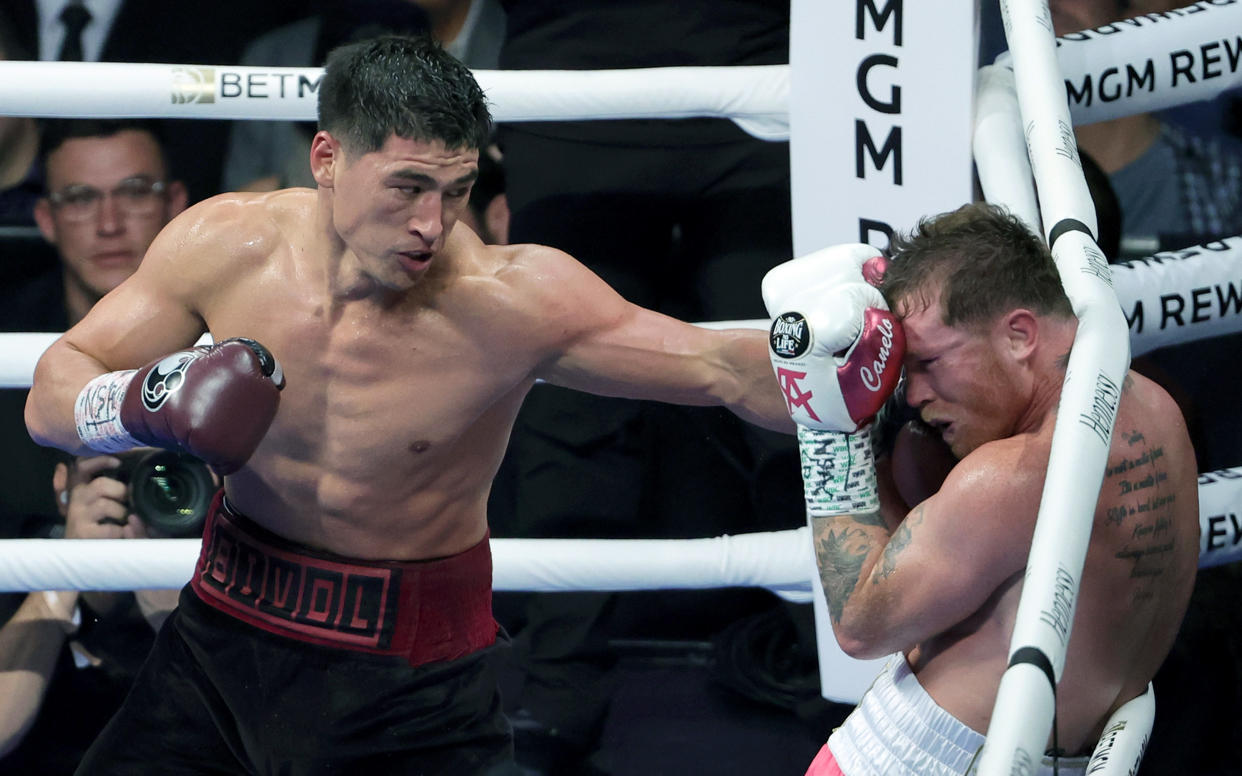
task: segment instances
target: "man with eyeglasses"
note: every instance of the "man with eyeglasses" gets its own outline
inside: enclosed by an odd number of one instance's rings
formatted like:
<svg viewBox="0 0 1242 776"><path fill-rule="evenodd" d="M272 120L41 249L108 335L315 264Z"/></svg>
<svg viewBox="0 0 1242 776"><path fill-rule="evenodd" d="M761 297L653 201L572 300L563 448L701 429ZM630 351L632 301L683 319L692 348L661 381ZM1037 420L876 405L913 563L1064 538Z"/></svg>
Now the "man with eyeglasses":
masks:
<svg viewBox="0 0 1242 776"><path fill-rule="evenodd" d="M57 262L33 277L15 282L11 274L0 290L0 332L62 332L80 320L96 302L134 272L156 233L186 207L185 185L171 178L156 125L149 121L56 119L42 122L38 164L44 171L45 194L35 204L36 223L57 257ZM11 465L0 468L0 493L4 494L0 514L56 514L59 505L54 503L48 483L57 457L52 451L35 445L28 437L22 417L26 390L0 390L0 441L9 446Z"/></svg>
<svg viewBox="0 0 1242 776"><path fill-rule="evenodd" d="M45 170L46 193L35 205L36 224L60 257L59 265L29 282L6 289L0 300L0 330L59 332L80 320L96 302L134 272L158 231L186 206L186 187L170 178L160 137L148 121L55 120L44 123L39 157ZM0 772L71 774L89 743L118 706L154 639L154 630L176 598L145 597L140 601L130 594L37 593L0 595L0 732ZM6 465L0 468L0 538L59 536L78 538L141 537L145 531L141 520L130 520L126 485L108 475L120 461L106 456L85 458L52 474L60 456L31 442L21 419L27 390L0 390L0 442L6 451Z"/></svg>
<svg viewBox="0 0 1242 776"><path fill-rule="evenodd" d="M169 179L161 143L151 124L134 121L59 120L45 123L40 155L44 160L47 195L36 204L35 219L44 237L57 248L61 258L64 302L70 326L82 318L97 301L136 270L145 251L160 229L186 206L186 189L181 182Z"/></svg>

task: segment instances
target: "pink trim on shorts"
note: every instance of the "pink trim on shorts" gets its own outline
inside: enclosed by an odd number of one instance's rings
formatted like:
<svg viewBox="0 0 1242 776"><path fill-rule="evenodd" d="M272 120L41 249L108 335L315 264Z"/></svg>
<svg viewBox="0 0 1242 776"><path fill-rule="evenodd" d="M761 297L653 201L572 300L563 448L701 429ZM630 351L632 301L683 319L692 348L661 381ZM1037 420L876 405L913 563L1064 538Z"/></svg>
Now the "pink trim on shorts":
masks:
<svg viewBox="0 0 1242 776"><path fill-rule="evenodd" d="M806 772L806 776L844 776L844 775L837 762L827 743L826 742L819 751Z"/></svg>

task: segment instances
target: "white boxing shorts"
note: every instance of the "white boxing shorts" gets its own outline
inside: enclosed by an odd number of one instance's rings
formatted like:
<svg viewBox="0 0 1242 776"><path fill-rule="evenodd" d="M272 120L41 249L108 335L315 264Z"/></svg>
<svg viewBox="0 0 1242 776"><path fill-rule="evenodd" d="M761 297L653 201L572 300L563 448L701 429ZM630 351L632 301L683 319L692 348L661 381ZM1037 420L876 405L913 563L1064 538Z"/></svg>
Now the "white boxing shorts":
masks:
<svg viewBox="0 0 1242 776"><path fill-rule="evenodd" d="M840 773L844 776L964 776L977 767L976 756L984 742L985 736L963 724L938 705L923 689L902 655L896 655L889 660L881 673L843 724L835 730L806 775L815 776ZM1062 758L1057 763L1059 776L1080 776L1085 773L1088 757ZM1053 776L1052 757L1045 757L1038 772L1039 776Z"/></svg>

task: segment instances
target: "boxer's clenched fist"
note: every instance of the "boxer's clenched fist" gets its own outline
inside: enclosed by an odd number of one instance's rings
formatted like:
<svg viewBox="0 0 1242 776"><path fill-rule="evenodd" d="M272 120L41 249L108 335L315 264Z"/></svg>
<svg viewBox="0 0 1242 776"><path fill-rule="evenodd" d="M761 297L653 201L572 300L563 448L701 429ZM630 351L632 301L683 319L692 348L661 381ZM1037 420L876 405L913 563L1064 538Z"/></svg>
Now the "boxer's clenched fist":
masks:
<svg viewBox="0 0 1242 776"><path fill-rule="evenodd" d="M766 275L761 286L765 305L773 318L770 331L770 357L793 421L807 428L850 433L869 423L895 388L900 377L904 348L904 333L875 284L883 277L884 259L875 248L861 244L845 244L827 248L777 266Z"/></svg>
<svg viewBox="0 0 1242 776"><path fill-rule="evenodd" d="M210 346L182 350L157 360L140 369L108 373L90 381L79 395L74 409L78 433L86 445L101 452L116 452L138 446L153 446L186 452L207 462L221 474L229 474L244 465L262 439L275 416L284 379L279 363L265 347L251 339L233 338Z"/></svg>

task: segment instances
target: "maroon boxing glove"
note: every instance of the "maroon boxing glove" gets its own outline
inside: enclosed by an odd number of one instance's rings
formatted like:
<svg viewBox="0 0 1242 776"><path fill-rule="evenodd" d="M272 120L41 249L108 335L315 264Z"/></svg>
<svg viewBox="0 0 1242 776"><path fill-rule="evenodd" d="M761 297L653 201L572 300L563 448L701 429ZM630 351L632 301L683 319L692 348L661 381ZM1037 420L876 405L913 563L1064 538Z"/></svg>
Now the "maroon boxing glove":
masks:
<svg viewBox="0 0 1242 776"><path fill-rule="evenodd" d="M251 339L234 338L206 347L198 347L173 353L140 369L108 373L90 381L79 395L74 409L78 433L87 446L101 452L116 452L138 446L152 446L186 452L205 461L221 474L232 473L245 464L262 439L275 416L284 379L280 365L265 347Z"/></svg>

